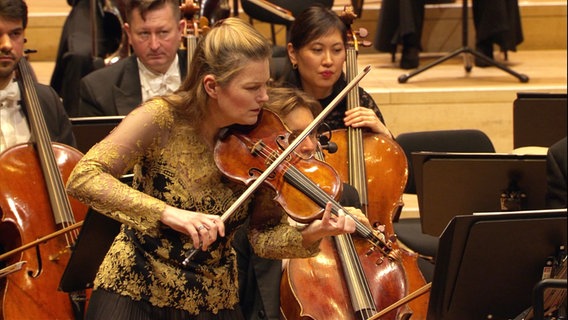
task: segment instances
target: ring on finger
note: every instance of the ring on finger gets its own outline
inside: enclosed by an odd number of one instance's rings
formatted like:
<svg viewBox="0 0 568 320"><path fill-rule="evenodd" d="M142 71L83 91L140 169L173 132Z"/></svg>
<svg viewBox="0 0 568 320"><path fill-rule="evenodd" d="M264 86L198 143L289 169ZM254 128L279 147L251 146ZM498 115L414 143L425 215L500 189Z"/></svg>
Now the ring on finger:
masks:
<svg viewBox="0 0 568 320"><path fill-rule="evenodd" d="M200 225L197 229L197 231L200 231L206 227L202 224L203 225Z"/></svg>

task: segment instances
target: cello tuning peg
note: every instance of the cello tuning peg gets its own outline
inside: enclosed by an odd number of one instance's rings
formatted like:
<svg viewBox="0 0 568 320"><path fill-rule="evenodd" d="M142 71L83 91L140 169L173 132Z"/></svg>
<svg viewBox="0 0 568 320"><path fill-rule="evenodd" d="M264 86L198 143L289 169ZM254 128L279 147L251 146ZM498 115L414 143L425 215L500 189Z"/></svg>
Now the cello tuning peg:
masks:
<svg viewBox="0 0 568 320"><path fill-rule="evenodd" d="M364 38L368 36L368 34L369 34L367 29L363 28L359 28L357 32L356 33L360 36L358 37Z"/></svg>
<svg viewBox="0 0 568 320"><path fill-rule="evenodd" d="M393 234L389 236L389 242L392 243L396 243L398 240L398 238L396 234Z"/></svg>
<svg viewBox="0 0 568 320"><path fill-rule="evenodd" d="M370 41L366 40L363 41L358 44L363 47L371 47L372 43Z"/></svg>

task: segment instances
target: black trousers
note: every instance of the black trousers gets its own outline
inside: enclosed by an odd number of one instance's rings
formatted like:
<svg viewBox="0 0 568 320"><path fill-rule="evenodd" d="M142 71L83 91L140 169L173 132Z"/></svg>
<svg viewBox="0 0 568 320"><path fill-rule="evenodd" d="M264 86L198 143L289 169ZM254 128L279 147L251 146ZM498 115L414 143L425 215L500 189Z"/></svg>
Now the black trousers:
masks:
<svg viewBox="0 0 568 320"><path fill-rule="evenodd" d="M499 45L502 51L516 51L516 46L523 42L523 37L518 0L471 0L476 37L476 44L483 43L495 44ZM421 48L420 42L424 18L424 10L425 0L383 0L377 24L377 30L374 44L375 50L386 52L395 52L397 45L401 44Z"/></svg>

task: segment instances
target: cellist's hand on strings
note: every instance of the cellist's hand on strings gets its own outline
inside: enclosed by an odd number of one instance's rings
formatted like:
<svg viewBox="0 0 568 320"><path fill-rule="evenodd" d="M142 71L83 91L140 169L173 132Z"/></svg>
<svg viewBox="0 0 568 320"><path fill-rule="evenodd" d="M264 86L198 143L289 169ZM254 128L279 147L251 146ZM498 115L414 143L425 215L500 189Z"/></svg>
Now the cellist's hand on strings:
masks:
<svg viewBox="0 0 568 320"><path fill-rule="evenodd" d="M346 126L350 126L356 128L369 128L372 132L385 135L392 139L392 135L388 129L380 120L374 111L371 109L363 107L357 107L352 109L348 109L345 114L344 122Z"/></svg>
<svg viewBox="0 0 568 320"><path fill-rule="evenodd" d="M302 230L303 244L307 248L317 241L327 236L333 236L348 233L353 233L356 228L355 220L341 211L341 209L337 216L331 213L332 204L328 203L320 220L315 220L309 224L306 228Z"/></svg>
<svg viewBox="0 0 568 320"><path fill-rule="evenodd" d="M207 250L210 245L215 242L218 236L225 237L225 228L223 222L219 216L180 209L168 205L162 214L161 221L166 225L179 232L189 235L192 239L194 247L197 248L201 247L203 251Z"/></svg>

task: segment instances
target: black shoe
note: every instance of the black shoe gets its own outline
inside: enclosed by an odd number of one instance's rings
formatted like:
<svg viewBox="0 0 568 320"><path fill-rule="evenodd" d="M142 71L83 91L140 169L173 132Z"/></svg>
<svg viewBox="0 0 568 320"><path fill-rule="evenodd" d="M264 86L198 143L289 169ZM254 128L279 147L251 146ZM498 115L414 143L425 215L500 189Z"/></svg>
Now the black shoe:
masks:
<svg viewBox="0 0 568 320"><path fill-rule="evenodd" d="M493 47L492 43L478 43L476 46L476 50L484 55L488 58L493 60L494 59L493 52ZM474 62L476 67L489 67L494 65L490 63L478 58L476 56Z"/></svg>
<svg viewBox="0 0 568 320"><path fill-rule="evenodd" d="M404 47L402 53L402 55L400 63L400 68L405 69L413 69L418 67L419 65L419 49L416 47Z"/></svg>

